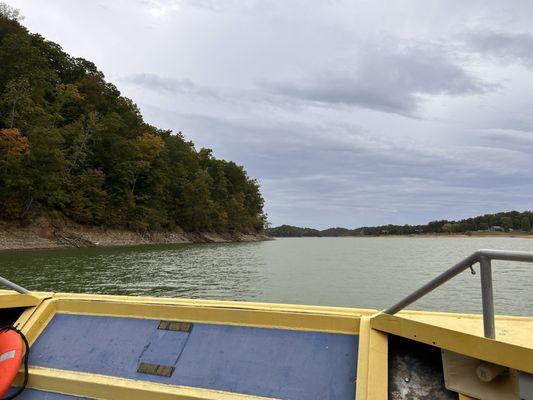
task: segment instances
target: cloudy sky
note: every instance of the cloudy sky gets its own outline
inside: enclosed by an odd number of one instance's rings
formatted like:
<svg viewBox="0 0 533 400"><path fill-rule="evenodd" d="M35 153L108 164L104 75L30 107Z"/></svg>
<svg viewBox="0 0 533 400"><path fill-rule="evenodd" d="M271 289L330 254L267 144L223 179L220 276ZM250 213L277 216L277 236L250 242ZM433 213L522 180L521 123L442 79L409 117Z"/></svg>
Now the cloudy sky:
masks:
<svg viewBox="0 0 533 400"><path fill-rule="evenodd" d="M211 147L217 157L237 161L260 181L271 223L318 227L341 226L352 227L390 223L421 223L436 219L453 219L506 210L533 209L533 1L337 0L46 0L10 0L25 16L25 26L58 43L73 56L84 57L96 63L110 81L139 105L146 120L159 127L182 132L199 147Z"/></svg>

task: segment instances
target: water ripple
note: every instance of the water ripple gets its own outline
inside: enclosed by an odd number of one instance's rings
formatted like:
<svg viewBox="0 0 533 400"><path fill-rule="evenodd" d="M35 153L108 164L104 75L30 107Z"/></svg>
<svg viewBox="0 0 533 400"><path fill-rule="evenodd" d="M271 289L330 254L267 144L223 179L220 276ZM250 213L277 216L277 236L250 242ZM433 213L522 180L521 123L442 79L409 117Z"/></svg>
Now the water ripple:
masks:
<svg viewBox="0 0 533 400"><path fill-rule="evenodd" d="M148 246L34 251L0 252L1 275L31 289L38 290L238 300L382 308L395 302L478 248L498 248L533 251L533 240L517 238L307 238L303 239L280 239L270 242L254 243ZM533 265L500 262L493 267L496 311L503 314L533 315ZM472 312L480 312L481 306L479 275L464 273L418 302L415 308L423 309Z"/></svg>

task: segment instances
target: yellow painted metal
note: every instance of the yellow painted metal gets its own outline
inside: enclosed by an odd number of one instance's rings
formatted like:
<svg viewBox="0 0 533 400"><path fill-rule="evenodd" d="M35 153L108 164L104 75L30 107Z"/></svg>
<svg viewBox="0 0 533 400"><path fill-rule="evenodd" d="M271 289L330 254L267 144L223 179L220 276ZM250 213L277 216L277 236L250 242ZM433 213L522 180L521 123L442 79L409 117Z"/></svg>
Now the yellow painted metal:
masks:
<svg viewBox="0 0 533 400"><path fill-rule="evenodd" d="M369 400L367 387L369 363L369 348L370 324L369 318L365 318L363 317L360 323L357 365L356 388L356 393L355 400Z"/></svg>
<svg viewBox="0 0 533 400"><path fill-rule="evenodd" d="M204 302L197 301L194 303L181 301L167 302L169 301L157 302L157 299L133 301L131 299L115 298L111 296L101 297L87 297L83 298L70 296L56 295L57 313L73 314L100 315L122 317L128 317L195 322L212 323L230 325L262 327L309 331L314 331L349 334L357 334L359 330L360 313L341 311L336 313L330 308L321 309L316 307L310 308L303 306L299 309L293 306L286 307L269 305L259 305L255 306L244 303L232 302L228 303Z"/></svg>
<svg viewBox="0 0 533 400"><path fill-rule="evenodd" d="M41 300L47 298L51 297L53 294L52 292L35 292L33 291L28 294L21 294L16 292L12 290L2 289L0 289L0 302L2 298L3 300L3 296L7 295L22 296L28 296L36 298Z"/></svg>
<svg viewBox="0 0 533 400"><path fill-rule="evenodd" d="M29 311L27 315L23 315L19 320L20 321L23 316L25 320L19 327L26 337L30 345L32 345L53 317L56 311L56 301L51 299L46 299L37 307Z"/></svg>
<svg viewBox="0 0 533 400"><path fill-rule="evenodd" d="M242 309L297 312L329 314L337 315L341 314L352 315L356 314L367 315L373 315L377 313L377 310L371 309L340 307L318 306L301 305L293 304L271 303L255 302L233 301L210 300L196 299L172 298L151 297L90 294L58 293L54 293L54 297L58 299L69 300L113 301L113 302L170 305L205 307L237 308Z"/></svg>
<svg viewBox="0 0 533 400"><path fill-rule="evenodd" d="M37 306L32 306L34 307L29 307L25 309L17 320L14 325L15 327L20 328L25 325L30 318L35 312L37 310Z"/></svg>
<svg viewBox="0 0 533 400"><path fill-rule="evenodd" d="M371 319L371 327L378 330L424 343L465 355L523 371L533 374L533 346L526 347L502 341L484 338L483 336L456 330L452 323L447 327L433 325L408 318L381 313Z"/></svg>
<svg viewBox="0 0 533 400"><path fill-rule="evenodd" d="M4 294L5 293L0 294L0 309L11 308L24 307L28 307L35 306L40 303L41 299L32 295L26 294L18 294L11 292Z"/></svg>
<svg viewBox="0 0 533 400"><path fill-rule="evenodd" d="M388 340L387 335L371 328L369 317L362 317L360 326L357 367L357 375L356 400L387 400L388 396Z"/></svg>
<svg viewBox="0 0 533 400"><path fill-rule="evenodd" d="M212 390L148 382L88 373L61 370L38 367L30 367L28 387L35 389L75 396L106 400L237 400L273 400L269 398ZM20 384L23 375L19 373L16 384Z"/></svg>
<svg viewBox="0 0 533 400"><path fill-rule="evenodd" d="M396 314L404 318L432 325L448 328L478 336L484 336L483 325L483 319L481 315L469 314L459 314L430 312L409 311ZM533 317L508 316L495 316L495 339L499 341L513 344L525 347L533 348L533 341L531 335L533 331Z"/></svg>
<svg viewBox="0 0 533 400"><path fill-rule="evenodd" d="M476 399L475 399L469 396L463 394L459 394L459 400L478 400Z"/></svg>
<svg viewBox="0 0 533 400"><path fill-rule="evenodd" d="M248 326L315 331L350 334L358 334L360 316L376 314L377 310L367 309L278 304L226 301L178 299L82 294L75 294L38 292L32 294L41 301L52 296L56 305L56 312L65 313L174 320ZM0 290L0 294L7 293L11 296L20 296L20 303L30 298L25 295L15 295L8 291ZM21 318L19 324L27 319L27 312L25 318ZM10 296L9 304L14 303ZM2 296L0 296L0 304L2 304Z"/></svg>

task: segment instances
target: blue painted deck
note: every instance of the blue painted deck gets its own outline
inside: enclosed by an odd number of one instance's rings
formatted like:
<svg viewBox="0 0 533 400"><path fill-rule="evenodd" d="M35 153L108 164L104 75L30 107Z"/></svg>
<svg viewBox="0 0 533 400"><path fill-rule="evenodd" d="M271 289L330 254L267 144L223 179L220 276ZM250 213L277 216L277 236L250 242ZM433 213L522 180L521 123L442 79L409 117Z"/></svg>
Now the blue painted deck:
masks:
<svg viewBox="0 0 533 400"><path fill-rule="evenodd" d="M55 393L48 392L30 389L27 387L21 395L16 398L18 400L88 400L90 399L73 396L64 395ZM9 391L8 394L12 394L12 391Z"/></svg>
<svg viewBox="0 0 533 400"><path fill-rule="evenodd" d="M30 355L30 365L104 374L113 376L204 388L293 400L353 400L355 393L355 385L358 336L338 334L204 324L194 324L190 333L158 330L158 320L58 314L52 320L33 346ZM176 367L170 378L136 373L140 361Z"/></svg>

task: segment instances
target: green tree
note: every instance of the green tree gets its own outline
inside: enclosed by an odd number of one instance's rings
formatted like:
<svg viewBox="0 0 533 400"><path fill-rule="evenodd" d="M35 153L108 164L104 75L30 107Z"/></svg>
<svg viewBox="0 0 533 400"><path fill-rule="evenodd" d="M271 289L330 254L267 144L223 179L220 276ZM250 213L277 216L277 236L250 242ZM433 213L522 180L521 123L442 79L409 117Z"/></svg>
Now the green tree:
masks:
<svg viewBox="0 0 533 400"><path fill-rule="evenodd" d="M478 229L484 231L489 230L489 224L485 222L481 222L480 224L479 222Z"/></svg>
<svg viewBox="0 0 533 400"><path fill-rule="evenodd" d="M513 222L511 218L509 217L503 217L502 220L502 228L507 231L508 231L513 228Z"/></svg>
<svg viewBox="0 0 533 400"><path fill-rule="evenodd" d="M100 225L105 223L106 209L108 200L108 196L104 188L105 176L100 170L85 170L75 177L70 197L70 203L66 210L66 214L74 220L82 223L91 224L96 224Z"/></svg>
<svg viewBox="0 0 533 400"><path fill-rule="evenodd" d="M6 85L5 91L2 95L2 103L5 116L3 120L4 124L10 128L14 127L16 121L18 126L24 125L21 119L28 116L31 112L33 106L33 102L31 98L30 84L27 78L23 77L10 80Z"/></svg>
<svg viewBox="0 0 533 400"><path fill-rule="evenodd" d="M458 224L451 223L447 223L443 225L442 230L447 233L449 234L454 233L458 231L460 227Z"/></svg>
<svg viewBox="0 0 533 400"><path fill-rule="evenodd" d="M104 76L92 62L67 55L60 46L28 31L20 25L20 13L0 2L0 218L23 221L40 215L66 217L81 223L121 227L139 230L180 228L190 231L206 230L221 231L259 231L264 225L263 203L258 182L249 177L243 167L232 162L216 159L210 149L196 150L193 143L185 139L182 134L158 129L144 122L138 107L130 99L123 97L114 85L106 81Z"/></svg>
<svg viewBox="0 0 533 400"><path fill-rule="evenodd" d="M529 232L531 229L531 222L528 216L524 216L521 221L521 229L522 231Z"/></svg>

